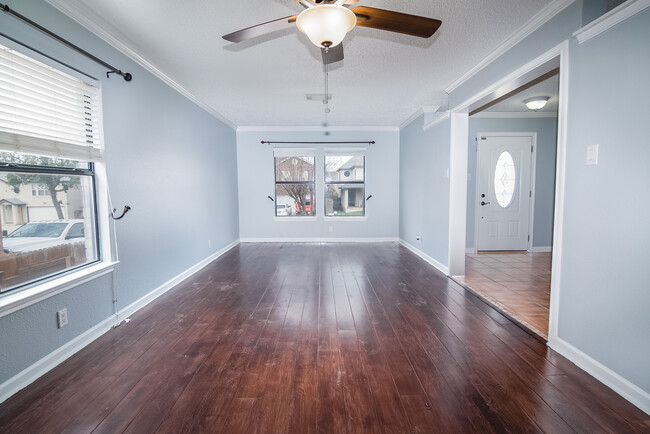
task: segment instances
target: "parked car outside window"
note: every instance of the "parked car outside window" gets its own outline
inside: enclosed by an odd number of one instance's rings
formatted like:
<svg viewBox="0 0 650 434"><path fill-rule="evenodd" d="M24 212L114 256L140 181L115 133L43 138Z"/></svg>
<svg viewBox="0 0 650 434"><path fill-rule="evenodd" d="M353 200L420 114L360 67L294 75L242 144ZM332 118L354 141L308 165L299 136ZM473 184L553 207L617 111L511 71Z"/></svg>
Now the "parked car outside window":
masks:
<svg viewBox="0 0 650 434"><path fill-rule="evenodd" d="M276 205L276 216L288 216L292 215L293 211L291 206L286 204L280 204Z"/></svg>
<svg viewBox="0 0 650 434"><path fill-rule="evenodd" d="M83 220L62 220L60 221L36 222L28 223L18 228L3 239L3 245L5 253L13 253L30 251L43 249L76 241L82 241L84 237L84 225Z"/></svg>

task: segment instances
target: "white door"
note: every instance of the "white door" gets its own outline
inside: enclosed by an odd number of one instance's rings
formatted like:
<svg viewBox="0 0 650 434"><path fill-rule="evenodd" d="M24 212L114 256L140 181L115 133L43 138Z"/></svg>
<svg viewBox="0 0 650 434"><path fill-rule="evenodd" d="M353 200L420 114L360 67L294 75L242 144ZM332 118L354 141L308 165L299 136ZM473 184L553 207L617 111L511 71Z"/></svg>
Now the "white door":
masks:
<svg viewBox="0 0 650 434"><path fill-rule="evenodd" d="M532 136L488 136L479 134L477 138L478 148L478 160L477 201L476 206L478 222L477 251L528 250L529 223L531 184Z"/></svg>

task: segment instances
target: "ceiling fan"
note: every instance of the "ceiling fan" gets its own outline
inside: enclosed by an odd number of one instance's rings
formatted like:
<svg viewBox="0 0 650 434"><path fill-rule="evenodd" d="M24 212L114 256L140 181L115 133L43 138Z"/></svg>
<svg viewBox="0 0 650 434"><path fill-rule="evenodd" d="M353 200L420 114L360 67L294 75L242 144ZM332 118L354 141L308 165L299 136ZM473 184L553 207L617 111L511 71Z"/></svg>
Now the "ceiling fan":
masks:
<svg viewBox="0 0 650 434"><path fill-rule="evenodd" d="M249 27L224 35L224 39L231 42L241 42L270 32L292 27L296 25L301 31L307 35L312 43L320 48L324 65L343 60L343 50L341 42L347 33L357 25L371 28L400 33L423 38L429 38L436 32L442 23L440 20L381 9L361 6L353 6L360 0L296 0L306 9L299 14L281 18Z"/></svg>

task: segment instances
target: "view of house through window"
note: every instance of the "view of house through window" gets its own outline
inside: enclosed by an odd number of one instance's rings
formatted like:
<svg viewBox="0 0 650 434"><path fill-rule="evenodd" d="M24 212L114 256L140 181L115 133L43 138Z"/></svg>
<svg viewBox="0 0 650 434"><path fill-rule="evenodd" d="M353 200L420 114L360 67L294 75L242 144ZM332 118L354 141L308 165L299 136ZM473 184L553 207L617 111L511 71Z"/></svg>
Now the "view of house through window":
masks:
<svg viewBox="0 0 650 434"><path fill-rule="evenodd" d="M276 217L301 216L311 216L316 214L316 206L314 194L315 177L314 172L314 156L308 152L296 150L282 150L286 152L276 151L275 155L276 213Z"/></svg>
<svg viewBox="0 0 650 434"><path fill-rule="evenodd" d="M365 159L363 155L325 155L325 215L329 217L344 216L365 216Z"/></svg>
<svg viewBox="0 0 650 434"><path fill-rule="evenodd" d="M39 157L16 153L0 152L0 203L2 210L0 217L0 227L3 235L0 241L0 291L4 292L24 284L98 259L95 223L94 219L93 174L88 163L56 158ZM42 186L38 191L45 191L48 195L34 195L34 185Z"/></svg>

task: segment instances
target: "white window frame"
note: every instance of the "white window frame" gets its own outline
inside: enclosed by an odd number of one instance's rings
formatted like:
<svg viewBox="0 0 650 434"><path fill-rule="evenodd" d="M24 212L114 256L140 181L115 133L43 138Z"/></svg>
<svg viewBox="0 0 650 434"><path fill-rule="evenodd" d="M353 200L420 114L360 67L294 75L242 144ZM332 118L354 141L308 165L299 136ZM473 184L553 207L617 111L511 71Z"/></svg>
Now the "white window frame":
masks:
<svg viewBox="0 0 650 434"><path fill-rule="evenodd" d="M368 216L365 195L367 182L366 175L366 170L367 158L365 149L360 149L341 148L337 149L326 149L322 160L323 170L323 184L321 189L323 197L323 221L366 221ZM329 184L362 183L352 180L349 182L328 182L326 179L326 160L328 156L358 156L363 157L364 161L363 174L363 192L364 214L360 216L328 216L326 213L326 191ZM354 168L351 174L354 179L358 168Z"/></svg>
<svg viewBox="0 0 650 434"><path fill-rule="evenodd" d="M10 291L5 294L0 294L0 318L46 299L112 272L117 262L112 260L113 254L110 241L109 214L106 168L101 155L103 150L103 139L101 107L102 107L101 88L101 82L89 78L75 71L64 67L52 60L37 53L33 52L18 44L2 38L0 44L29 58L91 84L98 88L99 132L100 148L78 148L77 156L88 155L94 163L95 183L95 200L98 244L97 249L99 261L41 280L16 291ZM74 153L77 148L73 148L62 143L59 150L53 150L53 154L60 155L66 151ZM66 156L74 158L71 154Z"/></svg>

